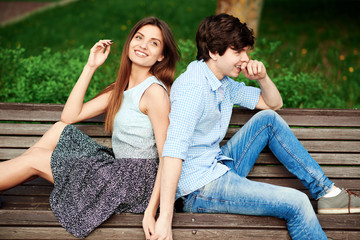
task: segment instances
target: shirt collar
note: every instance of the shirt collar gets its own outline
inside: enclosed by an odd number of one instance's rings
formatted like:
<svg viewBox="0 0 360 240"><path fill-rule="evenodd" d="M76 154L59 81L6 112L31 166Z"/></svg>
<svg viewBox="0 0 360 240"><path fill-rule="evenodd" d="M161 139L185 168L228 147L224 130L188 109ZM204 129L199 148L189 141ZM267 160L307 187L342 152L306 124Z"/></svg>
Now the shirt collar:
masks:
<svg viewBox="0 0 360 240"><path fill-rule="evenodd" d="M201 60L197 62L201 67L203 70L205 74L205 76L209 83L211 87L212 91L216 91L218 88L222 86L222 82L218 79L216 77L212 72L204 61L205 60ZM227 80L227 76L226 77L225 75L224 80Z"/></svg>

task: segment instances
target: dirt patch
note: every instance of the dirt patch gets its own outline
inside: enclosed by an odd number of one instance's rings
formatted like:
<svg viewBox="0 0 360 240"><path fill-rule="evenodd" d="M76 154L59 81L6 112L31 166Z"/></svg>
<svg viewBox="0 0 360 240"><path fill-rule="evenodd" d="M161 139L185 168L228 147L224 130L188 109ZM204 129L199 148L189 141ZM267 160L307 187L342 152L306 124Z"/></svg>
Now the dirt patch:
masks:
<svg viewBox="0 0 360 240"><path fill-rule="evenodd" d="M9 21L13 19L16 19L25 15L29 14L34 11L38 10L51 4L53 3L51 2L0 2L0 21L1 23Z"/></svg>

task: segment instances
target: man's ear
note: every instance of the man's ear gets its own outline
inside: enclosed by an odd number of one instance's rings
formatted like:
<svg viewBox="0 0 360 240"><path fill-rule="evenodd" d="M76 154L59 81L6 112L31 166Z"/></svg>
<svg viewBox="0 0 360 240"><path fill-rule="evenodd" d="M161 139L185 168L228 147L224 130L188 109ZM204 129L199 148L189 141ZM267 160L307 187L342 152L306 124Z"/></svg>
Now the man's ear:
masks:
<svg viewBox="0 0 360 240"><path fill-rule="evenodd" d="M209 55L212 60L217 61L219 54L217 52L213 53L210 51L209 50Z"/></svg>

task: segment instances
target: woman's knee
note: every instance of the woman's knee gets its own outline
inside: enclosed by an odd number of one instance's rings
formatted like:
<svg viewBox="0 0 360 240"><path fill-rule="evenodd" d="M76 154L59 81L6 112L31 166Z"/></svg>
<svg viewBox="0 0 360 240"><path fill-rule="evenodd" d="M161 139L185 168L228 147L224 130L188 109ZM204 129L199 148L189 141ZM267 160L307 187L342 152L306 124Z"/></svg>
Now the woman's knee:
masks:
<svg viewBox="0 0 360 240"><path fill-rule="evenodd" d="M54 128L61 131L65 128L68 124L61 121L57 121L59 122L54 123L53 128Z"/></svg>
<svg viewBox="0 0 360 240"><path fill-rule="evenodd" d="M48 174L51 169L50 164L52 153L53 151L44 148L38 147L32 147L28 149L29 150L25 153L26 155L27 163L32 170L35 174L40 176L44 174L44 173Z"/></svg>

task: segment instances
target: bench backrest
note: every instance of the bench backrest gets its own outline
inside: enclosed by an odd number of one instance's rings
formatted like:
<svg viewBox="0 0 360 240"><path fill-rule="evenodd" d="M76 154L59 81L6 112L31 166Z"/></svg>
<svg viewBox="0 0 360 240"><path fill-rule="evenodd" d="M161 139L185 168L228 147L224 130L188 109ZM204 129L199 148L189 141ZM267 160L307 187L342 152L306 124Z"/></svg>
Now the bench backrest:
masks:
<svg viewBox="0 0 360 240"><path fill-rule="evenodd" d="M282 109L277 111L287 122L296 136L313 157L322 167L327 176L333 180L338 186L352 189L356 192L360 192L360 110L310 109ZM10 159L19 155L36 142L54 122L59 121L63 105L55 104L0 103L0 161ZM299 180L286 170L272 154L269 149L265 149L260 155L255 166L249 174L249 179L295 188L308 193ZM42 180L36 180L6 192L8 198L30 194L34 202L41 201L36 198L47 197L51 190L51 186ZM111 147L111 141L110 134L106 133L103 126L104 116L99 116L76 125L83 131L101 144ZM227 134L223 142L224 143L243 125L253 116L256 111L234 108L233 114ZM38 206L48 207L46 200L43 204ZM28 189L32 189L31 194Z"/></svg>

